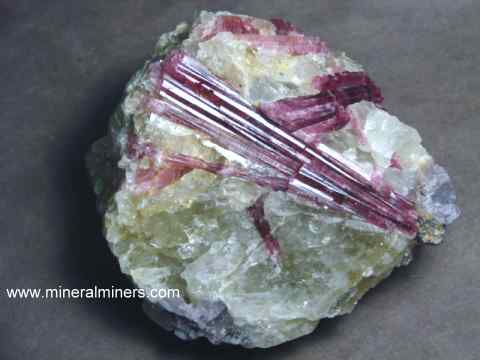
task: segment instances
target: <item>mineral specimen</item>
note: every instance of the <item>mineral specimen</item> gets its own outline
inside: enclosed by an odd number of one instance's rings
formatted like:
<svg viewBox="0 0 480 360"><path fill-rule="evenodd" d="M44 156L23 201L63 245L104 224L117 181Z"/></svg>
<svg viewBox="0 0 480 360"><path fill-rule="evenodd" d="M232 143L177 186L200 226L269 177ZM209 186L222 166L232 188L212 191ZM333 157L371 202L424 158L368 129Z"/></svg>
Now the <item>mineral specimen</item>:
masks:
<svg viewBox="0 0 480 360"><path fill-rule="evenodd" d="M320 320L350 312L363 294L388 275L395 267L409 263L413 246L420 242L439 243L446 225L459 215L449 175L427 153L416 130L400 122L382 107L382 93L359 65L342 53L335 52L318 38L307 36L283 19L266 20L223 12L202 12L192 27L181 23L174 31L161 36L152 59L129 81L123 101L112 117L109 135L94 144L87 160L104 220L106 237L124 272L140 289L180 288L181 298L148 297L143 308L152 319L186 340L205 336L213 343L225 342L250 347L270 347L312 332Z"/></svg>

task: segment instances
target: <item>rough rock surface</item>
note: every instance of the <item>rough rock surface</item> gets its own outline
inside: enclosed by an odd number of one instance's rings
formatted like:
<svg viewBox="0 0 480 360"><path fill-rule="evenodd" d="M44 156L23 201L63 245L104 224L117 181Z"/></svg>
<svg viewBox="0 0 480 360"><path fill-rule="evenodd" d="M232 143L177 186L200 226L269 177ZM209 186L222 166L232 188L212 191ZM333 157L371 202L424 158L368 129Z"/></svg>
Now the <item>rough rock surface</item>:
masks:
<svg viewBox="0 0 480 360"><path fill-rule="evenodd" d="M420 136L416 130L404 124L373 101L360 101L344 106L349 118L335 126L305 127L297 130L296 135L313 146L326 145L356 164L372 179L383 179L393 190L415 202L418 215L419 230L416 237L391 229L385 230L353 216L320 207L294 195L238 177L185 167L167 165L160 153L173 152L211 163L263 171L262 166L218 145L207 136L151 111L144 100L157 97L151 64L157 62L174 49L179 49L196 58L253 104L267 111L284 99L317 94L327 76L344 72L359 73L364 69L343 53L333 51L317 38L304 35L292 25L281 20L270 21L224 13L202 12L192 27L181 23L174 31L160 36L153 57L128 83L123 101L112 117L109 135L94 144L87 161L104 219L106 237L123 270L139 288L180 288L182 298L150 298L145 303L145 310L151 318L180 337L187 339L206 337L213 343L225 342L250 347L270 347L309 333L314 330L320 319L333 317L350 312L363 294L391 273L393 269L410 261L412 247L419 242L440 243L444 227L458 216L454 192L446 171L435 163L422 145ZM269 236L262 236L259 225L265 225Z"/></svg>

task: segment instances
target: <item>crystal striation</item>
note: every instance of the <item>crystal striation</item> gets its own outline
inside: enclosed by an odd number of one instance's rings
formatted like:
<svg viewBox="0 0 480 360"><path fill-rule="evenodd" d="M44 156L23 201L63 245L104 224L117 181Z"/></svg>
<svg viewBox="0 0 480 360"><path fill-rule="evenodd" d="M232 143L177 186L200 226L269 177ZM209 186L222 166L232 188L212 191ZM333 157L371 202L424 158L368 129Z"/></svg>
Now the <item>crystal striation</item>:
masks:
<svg viewBox="0 0 480 360"><path fill-rule="evenodd" d="M123 100L111 119L109 135L93 144L87 163L104 220L105 236L124 273L147 294L143 309L155 322L184 339L207 338L214 344L225 342L250 347L271 347L312 332L320 320L351 312L358 300L397 266L409 264L412 248L419 243L440 243L447 225L459 216L454 190L447 172L435 162L422 145L419 133L384 110L382 93L361 66L317 37L304 35L298 28L282 19L265 20L226 12L202 12L192 26L182 23L175 30L160 37L152 58L129 80ZM179 289L181 297L148 297L150 289Z"/></svg>

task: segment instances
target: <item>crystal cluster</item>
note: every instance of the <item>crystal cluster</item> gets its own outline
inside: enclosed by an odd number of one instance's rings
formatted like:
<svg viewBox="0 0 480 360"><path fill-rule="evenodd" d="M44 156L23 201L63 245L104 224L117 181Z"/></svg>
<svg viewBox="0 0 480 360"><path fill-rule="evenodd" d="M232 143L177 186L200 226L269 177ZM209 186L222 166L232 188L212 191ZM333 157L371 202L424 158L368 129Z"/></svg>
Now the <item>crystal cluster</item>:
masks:
<svg viewBox="0 0 480 360"><path fill-rule="evenodd" d="M312 332L320 320L350 312L363 294L388 275L395 267L409 263L412 249L418 242L440 243L446 225L459 215L449 175L427 153L416 130L399 121L382 107L383 94L360 66L344 54L332 50L320 38L308 36L283 19L264 20L239 14L202 12L192 27L181 23L175 30L160 37L153 57L128 83L124 99L111 119L110 134L94 144L87 160L104 220L106 237L124 272L142 289L167 288L181 289L181 298L148 298L143 308L151 318L184 339L206 337L213 343L225 342L250 347L270 347Z"/></svg>

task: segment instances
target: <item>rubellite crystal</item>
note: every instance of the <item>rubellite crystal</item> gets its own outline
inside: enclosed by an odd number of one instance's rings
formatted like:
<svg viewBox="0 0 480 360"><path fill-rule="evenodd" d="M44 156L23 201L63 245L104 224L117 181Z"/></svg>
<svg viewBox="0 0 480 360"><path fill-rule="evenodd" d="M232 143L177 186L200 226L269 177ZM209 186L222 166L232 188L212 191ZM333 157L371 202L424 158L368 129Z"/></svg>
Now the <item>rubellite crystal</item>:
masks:
<svg viewBox="0 0 480 360"><path fill-rule="evenodd" d="M195 130L202 131L211 137L213 141L251 160L260 162L268 168L275 160L282 162L281 166L271 168L280 172L279 176L284 177L286 185L283 190L293 193L319 204L325 204L333 209L360 216L366 220L384 229L395 227L410 235L417 233L416 218L414 203L389 190L387 185L377 184L377 190L372 182L361 170L338 153L320 144L313 148L290 133L286 130L301 129L333 118L337 120L348 116L335 108L364 100L372 101L381 98L370 94L378 91L364 75L348 74L337 75L327 91L320 92L317 96L292 100L288 99L272 107L280 107L280 113L270 111L270 118L277 120L288 114L278 125L261 115L243 98L191 57L179 52L174 52L166 59L151 66L161 68L152 70L155 89L162 100L152 100L150 108L154 112ZM285 105L303 113L313 113L317 116L293 115L284 109ZM240 142L248 146L255 146L255 153L262 156L254 156L242 150ZM311 109L320 109L320 117ZM328 113L325 108L334 108L333 112Z"/></svg>
<svg viewBox="0 0 480 360"><path fill-rule="evenodd" d="M148 298L144 304L148 316L186 340L205 336L213 343L226 342L250 347L270 347L312 332L320 319L350 312L360 297L397 267L410 262L410 250L418 241L439 243L446 225L459 215L449 177L422 147L419 133L382 109L382 93L362 68L345 55L332 50L320 38L307 36L291 24L281 19L265 20L222 12L216 13L202 12L192 27L182 23L175 31L161 36L152 59L129 81L123 102L113 116L109 135L95 143L87 160L104 218L106 237L123 270L139 288L180 288L181 298Z"/></svg>

